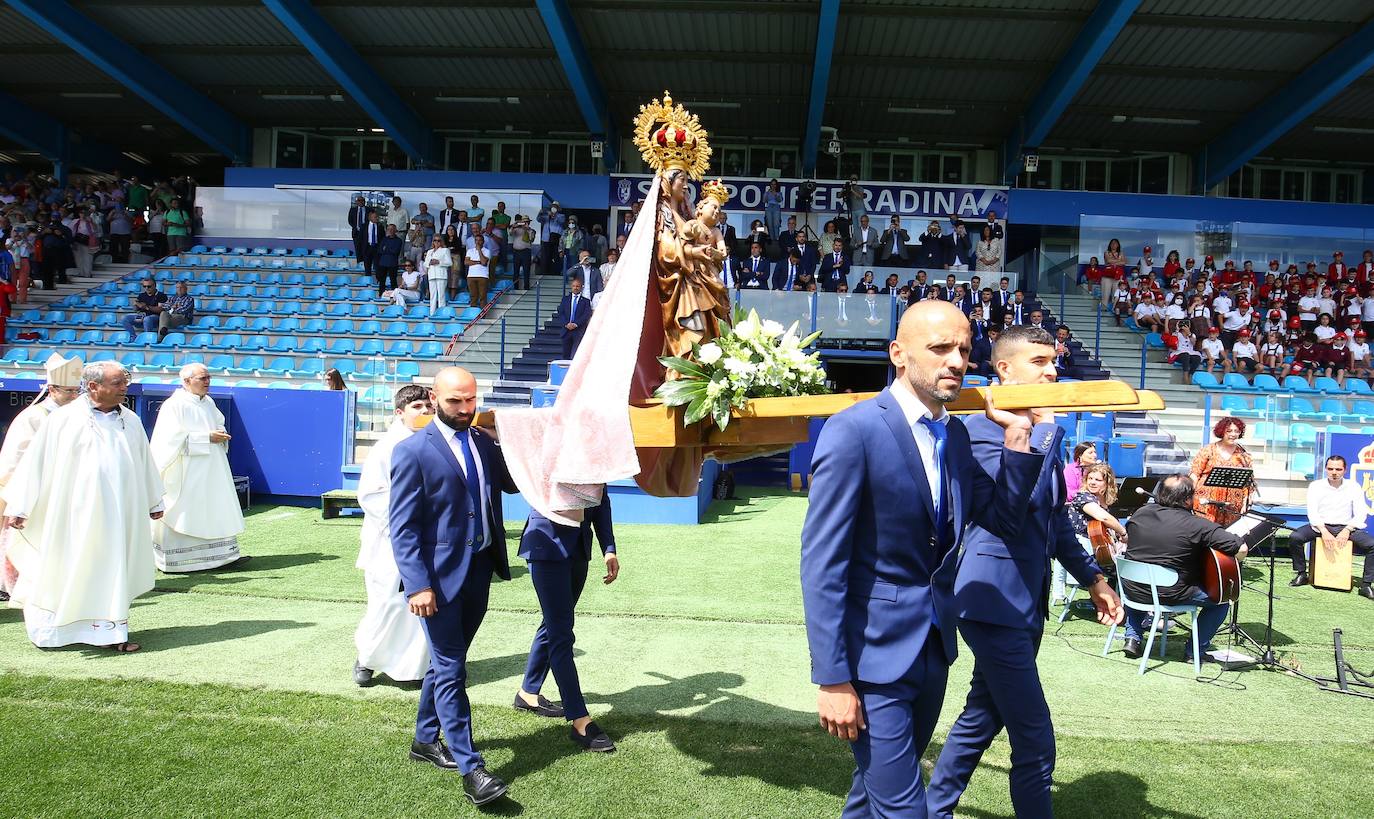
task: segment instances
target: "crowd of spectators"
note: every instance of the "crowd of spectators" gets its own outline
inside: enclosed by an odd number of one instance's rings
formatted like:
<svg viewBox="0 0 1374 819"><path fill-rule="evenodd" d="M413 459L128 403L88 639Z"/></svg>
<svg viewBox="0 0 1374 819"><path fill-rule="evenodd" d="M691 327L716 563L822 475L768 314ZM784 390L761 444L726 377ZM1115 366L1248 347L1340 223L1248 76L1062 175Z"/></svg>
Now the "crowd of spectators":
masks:
<svg viewBox="0 0 1374 819"><path fill-rule="evenodd" d="M107 251L114 263L128 263L133 242L148 243L153 258L188 246L196 227L195 181L185 176L143 184L136 176L125 179L116 171L112 179L101 179L78 184L59 185L52 178L31 173L21 178L9 173L0 184L0 230L5 258L0 259L0 274L14 290L15 303L26 303L29 286L36 278L47 291L68 280L69 269L81 276L90 276L95 256Z"/></svg>
<svg viewBox="0 0 1374 819"><path fill-rule="evenodd" d="M1082 286L1098 294L1119 325L1129 320L1143 331L1161 334L1171 362L1181 364L1187 379L1197 372L1252 375L1265 372L1279 378L1298 374L1311 384L1319 375L1334 378L1343 388L1348 377L1368 381L1373 374L1368 337L1374 330L1374 251L1366 250L1360 263L1350 267L1339 250L1328 263L1283 264L1274 258L1259 272L1251 261L1225 260L1219 269L1211 255L1198 266L1193 259L1180 260L1178 251L1170 251L1161 264L1147 245L1138 260L1129 266L1118 241L1112 239L1101 260L1093 256L1081 273Z"/></svg>

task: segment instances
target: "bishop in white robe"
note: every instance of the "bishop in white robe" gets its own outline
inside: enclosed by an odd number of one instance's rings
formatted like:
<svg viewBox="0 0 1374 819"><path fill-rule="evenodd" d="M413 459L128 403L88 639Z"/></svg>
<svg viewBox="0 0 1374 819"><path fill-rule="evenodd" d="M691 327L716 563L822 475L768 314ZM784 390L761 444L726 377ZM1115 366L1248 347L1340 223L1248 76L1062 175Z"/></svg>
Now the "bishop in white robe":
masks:
<svg viewBox="0 0 1374 819"><path fill-rule="evenodd" d="M34 401L14 418L5 435L3 444L0 448L0 489L7 485L42 422L56 409L78 398L82 365L80 358L66 359L54 352L45 363L46 383ZM17 572L6 556L10 530L0 525L0 602L6 601L17 580ZM4 512L4 501L0 497L0 519Z"/></svg>
<svg viewBox="0 0 1374 819"><path fill-rule="evenodd" d="M150 519L162 517L162 487L139 416L122 406L129 382L128 372L114 361L88 364L82 375L87 394L52 412L40 427L4 493L6 524L13 528L9 554L20 574L9 605L22 608L28 636L37 647L56 647L78 643L113 647L122 652L139 649L128 640L128 616L132 601L155 586Z"/></svg>
<svg viewBox="0 0 1374 819"><path fill-rule="evenodd" d="M166 515L153 526L154 557L157 568L164 572L181 573L219 568L246 559L240 555L237 538L244 530L244 522L227 455L228 439L224 417L209 394L211 378L204 364L189 364L181 369L182 386L161 405L150 443L151 453L165 488Z"/></svg>
<svg viewBox="0 0 1374 819"><path fill-rule="evenodd" d="M355 633L357 659L354 669L354 681L359 685L370 685L374 673L381 673L396 681L419 681L429 667L429 651L419 618L410 611L391 547L389 517L392 452L397 445L414 433L414 424L433 411L428 392L418 385L407 385L398 390L395 397L396 413L386 433L371 449L363 465L358 484L358 501L364 512L360 552L356 566L363 570L367 599L367 609Z"/></svg>

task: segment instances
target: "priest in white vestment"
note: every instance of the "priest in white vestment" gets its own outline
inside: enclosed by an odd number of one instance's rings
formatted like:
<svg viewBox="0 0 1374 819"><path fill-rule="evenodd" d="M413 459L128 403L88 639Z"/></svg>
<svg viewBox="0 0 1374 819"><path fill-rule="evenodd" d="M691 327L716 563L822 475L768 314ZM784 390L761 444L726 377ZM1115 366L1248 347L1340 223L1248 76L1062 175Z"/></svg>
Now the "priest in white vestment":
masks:
<svg viewBox="0 0 1374 819"><path fill-rule="evenodd" d="M0 489L6 486L41 424L52 411L78 398L83 363L78 357L65 358L54 352L45 363L46 383L33 402L16 416L9 426L0 449ZM6 556L10 531L0 525L0 602L7 601L17 578L17 572ZM4 512L4 502L0 497L0 520Z"/></svg>
<svg viewBox="0 0 1374 819"><path fill-rule="evenodd" d="M225 418L209 395L211 377L205 365L193 362L180 369L182 386L161 405L150 443L152 455L165 488L166 515L153 526L155 564L162 572L179 573L209 570L249 560L240 556L237 536L244 531L244 522L227 455L229 435L225 429Z"/></svg>
<svg viewBox="0 0 1374 819"><path fill-rule="evenodd" d="M127 638L130 602L155 586L150 521L162 517L162 487L139 416L122 406L129 383L129 373L115 361L88 364L81 373L85 395L52 412L39 429L5 491L5 524L11 527L10 557L20 573L10 606L22 608L28 636L37 647L55 647L74 644L108 646L125 653L140 648Z"/></svg>
<svg viewBox="0 0 1374 819"><path fill-rule="evenodd" d="M401 580L391 547L389 517L392 453L397 444L414 434L414 423L433 412L428 392L425 388L413 384L400 387L395 396L395 414L385 436L373 445L364 463L358 483L358 502L364 512L358 568L363 569L367 596L366 612L355 633L357 656L353 672L355 683L361 686L371 684L374 673L381 673L395 681L417 681L422 679L429 665L429 651L419 618L410 611L406 596L401 590Z"/></svg>

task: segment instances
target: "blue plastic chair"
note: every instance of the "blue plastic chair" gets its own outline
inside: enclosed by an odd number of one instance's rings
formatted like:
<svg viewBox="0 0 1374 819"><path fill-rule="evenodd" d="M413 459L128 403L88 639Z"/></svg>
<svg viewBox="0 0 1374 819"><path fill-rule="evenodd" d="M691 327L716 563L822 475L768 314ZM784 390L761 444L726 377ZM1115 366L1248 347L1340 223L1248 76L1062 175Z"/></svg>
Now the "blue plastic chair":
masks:
<svg viewBox="0 0 1374 819"><path fill-rule="evenodd" d="M224 331L234 331L247 329L248 325L248 321L246 317L242 316L230 316L224 320L220 329Z"/></svg>
<svg viewBox="0 0 1374 819"><path fill-rule="evenodd" d="M176 368L176 362L173 353L158 353L149 357L145 366L150 369L169 370Z"/></svg>
<svg viewBox="0 0 1374 819"><path fill-rule="evenodd" d="M1221 398L1221 409L1226 412L1233 414L1248 414L1253 411L1251 406L1248 400L1242 396L1236 395L1223 395Z"/></svg>
<svg viewBox="0 0 1374 819"><path fill-rule="evenodd" d="M303 377L317 376L323 372L325 368L323 360L318 358L310 358L298 362L296 367L293 371L293 375L299 375Z"/></svg>
<svg viewBox="0 0 1374 819"><path fill-rule="evenodd" d="M399 378L414 378L419 376L421 371L420 366L418 362L410 361L400 361L396 363L395 373Z"/></svg>
<svg viewBox="0 0 1374 819"><path fill-rule="evenodd" d="M300 324L299 332L303 334L315 334L325 332L326 322L322 319L308 319Z"/></svg>
<svg viewBox="0 0 1374 819"><path fill-rule="evenodd" d="M251 355L242 358L237 365L228 369L231 374L254 374L256 371L265 366L265 362L263 356Z"/></svg>
<svg viewBox="0 0 1374 819"><path fill-rule="evenodd" d="M388 356L411 356L415 352L413 343L408 340L400 340L391 343L384 353Z"/></svg>
<svg viewBox="0 0 1374 819"><path fill-rule="evenodd" d="M189 338L183 346L194 349L202 349L210 347L213 342L211 334L207 333L196 333Z"/></svg>
<svg viewBox="0 0 1374 819"><path fill-rule="evenodd" d="M56 332L49 341L55 344L69 344L75 342L78 333L73 329L63 329Z"/></svg>
<svg viewBox="0 0 1374 819"><path fill-rule="evenodd" d="M372 303L355 304L352 314L356 317L361 318L371 318L379 315L380 311L377 305Z"/></svg>
<svg viewBox="0 0 1374 819"><path fill-rule="evenodd" d="M1366 381L1356 378L1348 378L1345 384L1346 389L1352 394L1365 396L1374 395L1374 391Z"/></svg>
<svg viewBox="0 0 1374 819"><path fill-rule="evenodd" d="M388 337L404 337L409 335L409 325L403 321L392 321L381 330L381 334Z"/></svg>
<svg viewBox="0 0 1374 819"><path fill-rule="evenodd" d="M207 368L214 370L227 370L235 365L235 356L227 354L221 354L211 357L206 364Z"/></svg>
<svg viewBox="0 0 1374 819"><path fill-rule="evenodd" d="M103 330L88 330L81 333L75 342L79 345L101 345L104 341L104 335Z"/></svg>
<svg viewBox="0 0 1374 819"><path fill-rule="evenodd" d="M269 316L254 318L250 325L249 329L255 332L270 332L274 330L273 319Z"/></svg>
<svg viewBox="0 0 1374 819"><path fill-rule="evenodd" d="M245 340L242 349L247 350L261 350L267 348L271 342L266 335L250 335Z"/></svg>
<svg viewBox="0 0 1374 819"><path fill-rule="evenodd" d="M119 357L119 363L129 368L140 366L144 363L145 359L143 352L128 352Z"/></svg>
<svg viewBox="0 0 1374 819"><path fill-rule="evenodd" d="M352 320L348 319L335 319L329 321L327 332L333 334L350 334L354 332L354 328Z"/></svg>
<svg viewBox="0 0 1374 819"><path fill-rule="evenodd" d="M1315 444L1316 436L1316 429L1312 424L1299 422L1292 424L1289 430L1289 437L1293 444L1300 447L1305 446L1311 446Z"/></svg>
<svg viewBox="0 0 1374 819"><path fill-rule="evenodd" d="M297 342L297 352L313 354L324 351L326 343L325 339L317 337L300 338Z"/></svg>
<svg viewBox="0 0 1374 819"><path fill-rule="evenodd" d="M357 324L356 332L360 335L376 335L380 333L382 325L378 320L365 320Z"/></svg>
<svg viewBox="0 0 1374 819"><path fill-rule="evenodd" d="M1119 557L1115 560L1118 579L1118 593L1122 602L1127 608L1148 612L1152 615L1152 622L1138 669L1138 675L1144 675L1157 632L1160 636L1159 656L1162 660L1167 649L1168 632L1161 629L1169 614L1190 614L1192 621L1191 635L1192 647L1192 658L1195 675L1201 675L1201 658L1197 627L1197 618L1201 607L1195 604L1187 605L1164 605L1160 603L1159 588L1174 585L1178 580L1178 574L1175 570ZM1151 603L1136 603L1126 595L1123 584L1127 580L1150 587ZM1119 626L1114 624L1110 628L1102 654L1105 658L1109 653Z"/></svg>
<svg viewBox="0 0 1374 819"><path fill-rule="evenodd" d="M356 348L354 341L350 338L341 338L333 341L329 346L327 350L330 354L341 355L350 355L354 353Z"/></svg>
<svg viewBox="0 0 1374 819"><path fill-rule="evenodd" d="M1283 389L1297 393L1306 394L1316 394L1318 391L1313 387L1308 385L1306 379L1300 376L1290 375L1283 380Z"/></svg>
<svg viewBox="0 0 1374 819"><path fill-rule="evenodd" d="M420 336L432 336L437 334L437 328L434 322L428 321L423 321L415 324L411 331L413 335Z"/></svg>
<svg viewBox="0 0 1374 819"><path fill-rule="evenodd" d="M442 357L444 345L439 342L430 341L422 343L415 353L416 357L433 359Z"/></svg>
<svg viewBox="0 0 1374 819"><path fill-rule="evenodd" d="M1317 390L1324 393L1341 395L1350 394L1350 391L1343 388L1340 385L1334 378L1323 376L1314 379L1313 387Z"/></svg>
<svg viewBox="0 0 1374 819"><path fill-rule="evenodd" d="M1238 392L1255 392L1256 390L1245 376L1239 373L1230 373L1225 375L1222 384L1225 389Z"/></svg>
<svg viewBox="0 0 1374 819"><path fill-rule="evenodd" d="M1292 455L1290 460L1289 467L1290 472L1297 473L1307 479L1311 478L1315 470L1315 455L1310 452L1299 452Z"/></svg>
<svg viewBox="0 0 1374 819"><path fill-rule="evenodd" d="M362 342L355 351L357 355L367 356L384 355L384 345L382 340L378 339L370 339Z"/></svg>
<svg viewBox="0 0 1374 819"><path fill-rule="evenodd" d="M1351 414L1364 419L1374 418L1374 401L1356 400L1351 402Z"/></svg>
<svg viewBox="0 0 1374 819"><path fill-rule="evenodd" d="M295 352L298 342L295 336L282 336L275 341L268 345L265 349L270 352Z"/></svg>
<svg viewBox="0 0 1374 819"><path fill-rule="evenodd" d="M231 333L222 336L219 341L210 345L210 349L215 349L232 350L242 348L243 344L243 337L235 333Z"/></svg>
<svg viewBox="0 0 1374 819"><path fill-rule="evenodd" d="M158 334L155 332L143 332L138 334L130 344L133 346L148 346L156 344L158 340Z"/></svg>
<svg viewBox="0 0 1374 819"><path fill-rule="evenodd" d="M342 374L349 375L357 372L357 365L354 360L345 358L333 360L329 361L329 367L337 370Z"/></svg>

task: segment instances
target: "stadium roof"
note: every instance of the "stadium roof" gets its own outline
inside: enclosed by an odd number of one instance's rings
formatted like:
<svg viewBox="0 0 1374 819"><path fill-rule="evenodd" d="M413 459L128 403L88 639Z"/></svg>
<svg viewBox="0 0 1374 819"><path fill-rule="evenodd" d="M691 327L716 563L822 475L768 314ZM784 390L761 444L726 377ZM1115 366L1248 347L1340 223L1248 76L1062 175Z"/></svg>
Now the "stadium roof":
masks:
<svg viewBox="0 0 1374 819"><path fill-rule="evenodd" d="M382 127L410 152L439 156L431 140L454 133L576 137L626 131L638 105L667 88L697 110L717 139L798 142L810 124L836 128L847 144L894 141L954 148L1004 148L1009 166L1026 148L1116 151L1175 151L1208 158L1200 167L1208 179L1256 155L1364 163L1366 138L1374 132L1374 11L1366 0L1330 0L1309 4L1258 0L965 0L956 3L897 0L656 0L415 0L395 5L332 0L12 0L0 10L0 46L6 64L0 86L24 107L67 127L84 141L157 158L180 153L248 160L248 128L282 126L349 131ZM51 147L44 134L18 133L13 125L0 128L9 149ZM837 9L833 27L818 22Z"/></svg>

